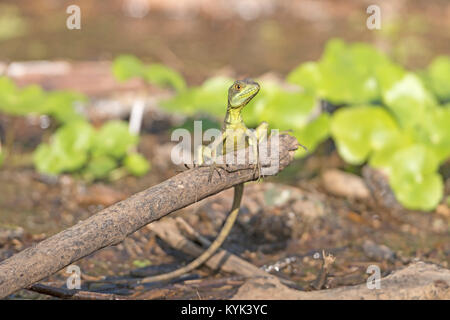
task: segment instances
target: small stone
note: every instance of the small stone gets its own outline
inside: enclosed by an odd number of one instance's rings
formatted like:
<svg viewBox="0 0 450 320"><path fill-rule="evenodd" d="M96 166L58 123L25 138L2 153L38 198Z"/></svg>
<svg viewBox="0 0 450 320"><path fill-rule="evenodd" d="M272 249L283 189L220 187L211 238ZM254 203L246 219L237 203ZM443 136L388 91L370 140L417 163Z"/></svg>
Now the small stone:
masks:
<svg viewBox="0 0 450 320"><path fill-rule="evenodd" d="M383 260L393 261L395 257L395 253L388 247L384 245L379 245L370 240L366 240L363 245L363 249L365 253L369 258L374 259L378 261L385 261Z"/></svg>

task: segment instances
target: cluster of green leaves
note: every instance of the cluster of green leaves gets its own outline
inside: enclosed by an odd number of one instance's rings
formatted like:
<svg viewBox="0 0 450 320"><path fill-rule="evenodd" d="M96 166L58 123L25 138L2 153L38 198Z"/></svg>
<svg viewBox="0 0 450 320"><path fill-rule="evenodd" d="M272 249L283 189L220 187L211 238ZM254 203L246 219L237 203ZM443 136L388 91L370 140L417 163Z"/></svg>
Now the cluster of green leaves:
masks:
<svg viewBox="0 0 450 320"><path fill-rule="evenodd" d="M340 40L332 40L328 44L322 57L318 62L309 62L301 65L288 76L288 81L297 84L314 93L320 98L342 107L332 115L330 123L330 133L336 144L340 155L346 162L355 165L360 165L367 162L374 167L383 169L388 175L391 186L398 200L406 207L411 209L430 210L436 207L443 195L443 181L438 172L439 166L450 157L450 108L444 104L450 97L450 58L442 56L436 58L427 69L418 73L409 72L369 45L360 43L349 45Z"/></svg>
<svg viewBox="0 0 450 320"><path fill-rule="evenodd" d="M134 78L141 78L149 83L160 86L166 86L171 87L178 91L182 91L187 88L184 78L176 71L164 65L156 63L149 64L145 64L136 57L132 55L120 55L114 60L112 69L115 77L120 81L125 81Z"/></svg>
<svg viewBox="0 0 450 320"><path fill-rule="evenodd" d="M49 115L58 121L62 126L52 135L50 143L41 143L34 153L34 164L39 172L53 175L63 173L79 173L88 180L102 179L107 178L112 171L122 166L130 173L136 176L141 176L149 170L150 164L143 156L135 152L128 152L138 143L138 137L130 134L126 123L115 121L108 122L99 130L95 130L74 107L75 103L87 100L82 94L66 91L58 91L46 92L36 85L28 86L22 89L17 87L12 80L6 77L0 77L0 112L16 116L23 116L32 114L41 115ZM0 153L0 166L5 153Z"/></svg>
<svg viewBox="0 0 450 320"><path fill-rule="evenodd" d="M106 179L117 168L122 166L130 173L136 176L142 176L151 168L148 162L141 154L131 151L137 145L139 137L129 133L127 122L117 121L110 121L104 124L100 129L96 130L92 125L85 121L72 121L58 129L51 138L50 143L43 143L35 150L33 160L38 171L42 173L54 175L62 173L78 173L85 179L89 180Z"/></svg>
<svg viewBox="0 0 450 320"><path fill-rule="evenodd" d="M438 172L439 166L450 157L450 107L444 104L450 100L450 59L446 56L437 57L427 69L416 73L408 71L368 44L359 43L348 45L339 39L329 41L321 58L317 61L303 63L292 71L286 78L288 85L266 80L258 80L263 88L244 111L244 118L252 127L261 121L268 121L272 128L283 130L291 129L298 140L308 147L308 152L300 150L296 156L303 156L313 151L322 142L330 137L335 141L340 156L350 164L359 165L367 163L388 173L393 191L404 206L411 209L430 210L436 207L443 195L443 181ZM191 116L199 112L222 117L228 88L234 79L223 77L213 77L197 87L192 87L161 103L162 107L171 112L182 112ZM340 108L332 114L321 111L320 101L325 101Z"/></svg>
<svg viewBox="0 0 450 320"><path fill-rule="evenodd" d="M37 85L31 85L24 88L18 88L11 79L4 76L0 78L0 112L18 116L22 116L32 114L45 114L51 116L61 123L65 123L82 119L82 116L78 113L74 107L74 103L84 101L87 99L81 94L68 91L59 91L47 92Z"/></svg>

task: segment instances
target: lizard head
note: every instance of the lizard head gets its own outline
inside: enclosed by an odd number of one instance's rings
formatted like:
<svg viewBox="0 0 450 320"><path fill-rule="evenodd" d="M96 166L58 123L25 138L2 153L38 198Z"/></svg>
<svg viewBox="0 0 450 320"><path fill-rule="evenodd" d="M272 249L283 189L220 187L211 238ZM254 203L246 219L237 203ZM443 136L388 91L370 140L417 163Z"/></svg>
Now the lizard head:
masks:
<svg viewBox="0 0 450 320"><path fill-rule="evenodd" d="M250 100L258 93L260 88L259 84L251 79L245 79L243 80L239 80L235 81L228 91L228 103L231 108L241 108L247 105Z"/></svg>

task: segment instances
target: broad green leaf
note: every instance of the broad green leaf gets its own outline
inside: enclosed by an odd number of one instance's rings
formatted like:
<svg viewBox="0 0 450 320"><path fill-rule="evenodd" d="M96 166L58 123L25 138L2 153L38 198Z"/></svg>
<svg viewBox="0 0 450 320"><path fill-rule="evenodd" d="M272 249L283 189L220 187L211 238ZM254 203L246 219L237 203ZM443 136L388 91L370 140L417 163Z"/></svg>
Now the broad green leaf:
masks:
<svg viewBox="0 0 450 320"><path fill-rule="evenodd" d="M45 94L43 90L39 86L35 85L31 85L20 90L16 93L14 97L10 97L11 104L9 106L9 113L15 115L25 115L33 113L39 114L42 113L43 109L42 107L45 100Z"/></svg>
<svg viewBox="0 0 450 320"><path fill-rule="evenodd" d="M18 92L18 90L16 86L12 80L7 77L2 76L4 77L0 77L0 110L6 113L12 113L14 110L14 106L17 100Z"/></svg>
<svg viewBox="0 0 450 320"><path fill-rule="evenodd" d="M294 131L294 135L299 141L303 145L308 149L306 150L301 147L300 146L295 155L297 157L302 157L313 152L321 142L325 141L329 137L330 129L330 116L326 113L322 113L321 115L304 126L295 130Z"/></svg>
<svg viewBox="0 0 450 320"><path fill-rule="evenodd" d="M168 86L172 87L178 91L182 91L187 87L184 78L176 71L164 65L156 63L147 65L143 64L138 58L132 55L121 55L115 59L113 63L112 70L115 77L120 81L125 81L134 77L139 77L154 85L163 86Z"/></svg>
<svg viewBox="0 0 450 320"><path fill-rule="evenodd" d="M372 47L366 44L358 43L347 46L343 41L334 39L328 42L323 55L319 63L320 76L320 92L323 92L324 98L334 104L352 104L365 103L379 100L380 97L379 88L375 74L375 69L381 64L386 63L386 57Z"/></svg>
<svg viewBox="0 0 450 320"><path fill-rule="evenodd" d="M383 169L389 176L391 172L391 167L392 157L400 150L408 147L412 145L416 142L414 135L411 131L403 130L401 131L396 131L392 132L392 135L386 144L381 148L374 150L369 160L369 164L373 167Z"/></svg>
<svg viewBox="0 0 450 320"><path fill-rule="evenodd" d="M110 172L118 166L117 162L114 158L104 155L99 156L91 158L86 166L83 171L83 175L90 180L103 179L107 178Z"/></svg>
<svg viewBox="0 0 450 320"><path fill-rule="evenodd" d="M33 158L34 164L38 171L38 172L46 174L55 175L65 172L70 172L75 171L82 167L86 163L87 159L87 152L75 152L72 150L65 150L58 147L53 144L52 145L44 144L40 144L33 154Z"/></svg>
<svg viewBox="0 0 450 320"><path fill-rule="evenodd" d="M303 127L309 122L310 114L318 102L315 96L308 93L298 92L289 92L280 90L265 101L266 104L261 112L259 121L266 121L270 123L272 128L274 128L282 130L295 129Z"/></svg>
<svg viewBox="0 0 450 320"><path fill-rule="evenodd" d="M320 69L318 63L314 62L307 62L302 64L289 73L286 79L289 83L297 84L302 87L305 91L313 93L320 91L321 75ZM323 95L323 93L318 93L319 95Z"/></svg>
<svg viewBox="0 0 450 320"><path fill-rule="evenodd" d="M428 82L431 89L438 99L442 101L450 101L450 56L439 56L432 61L427 70Z"/></svg>
<svg viewBox="0 0 450 320"><path fill-rule="evenodd" d="M88 156L88 152L92 144L94 131L89 123L82 121L75 121L64 126L57 130L53 136L50 145L42 144L35 150L34 157L34 162L39 172L49 174L58 174L64 172L70 172L78 170L86 163Z"/></svg>
<svg viewBox="0 0 450 320"><path fill-rule="evenodd" d="M36 168L38 172L45 174L56 175L63 171L63 164L60 157L56 154L49 144L41 143L33 153L33 161Z"/></svg>
<svg viewBox="0 0 450 320"><path fill-rule="evenodd" d="M413 210L419 210L430 211L436 208L443 196L443 181L441 176L437 173L433 173L425 176L419 181L409 178L402 180L396 180L395 182L391 182L391 185L398 201L406 208Z"/></svg>
<svg viewBox="0 0 450 320"><path fill-rule="evenodd" d="M442 198L443 194L443 184L442 177L436 172L439 164L438 158L432 150L424 145L416 144L398 151L393 157L391 164L390 184L398 200L408 209L427 210L433 210Z"/></svg>
<svg viewBox="0 0 450 320"><path fill-rule="evenodd" d="M215 116L224 117L227 105L227 95L228 89L234 81L230 78L224 77L214 77L205 81L201 86L192 88L181 92L174 97L161 102L161 106L165 109L172 112L181 112L190 115L194 115L195 113L204 112Z"/></svg>
<svg viewBox="0 0 450 320"><path fill-rule="evenodd" d="M97 133L95 137L93 152L95 156L105 155L115 157L113 158L119 159L125 156L129 149L133 146L137 145L139 137L130 133L128 127L127 123L122 121L110 121L103 125Z"/></svg>
<svg viewBox="0 0 450 320"><path fill-rule="evenodd" d="M391 166L393 168L393 172L392 176L396 179L400 180L407 177L410 177L419 183L423 176L437 171L439 164L439 160L431 148L421 144L414 144L397 152L392 159Z"/></svg>
<svg viewBox="0 0 450 320"><path fill-rule="evenodd" d="M117 80L121 81L125 81L131 78L136 77L142 77L144 74L144 66L142 62L136 57L132 55L119 55L114 61L112 66L112 70L114 75Z"/></svg>
<svg viewBox="0 0 450 320"><path fill-rule="evenodd" d="M73 121L63 126L55 132L54 136L53 134L52 144L61 149L65 152L87 152L91 147L93 143L94 137L94 129L88 122L84 121Z"/></svg>
<svg viewBox="0 0 450 320"><path fill-rule="evenodd" d="M149 162L148 161L145 157L138 153L134 153L127 155L124 160L124 165L127 170L133 175L139 177L144 175L149 171L151 167Z"/></svg>
<svg viewBox="0 0 450 320"><path fill-rule="evenodd" d="M383 91L383 101L393 113L403 128L404 127L412 127L419 124L424 118L427 112L428 112L435 107L436 103L433 97L425 87L418 77L418 76L412 73L406 73L399 81L395 82L390 88Z"/></svg>
<svg viewBox="0 0 450 320"><path fill-rule="evenodd" d="M57 120L62 123L69 123L67 122L82 120L83 116L76 111L75 107L75 103L78 102L86 101L86 97L81 94L73 92L65 91L55 91L47 94L46 98L43 102L42 108L43 112L53 117Z"/></svg>
<svg viewBox="0 0 450 320"><path fill-rule="evenodd" d="M338 152L344 160L351 164L358 165L364 163L371 152L375 150L381 150L384 146L388 145L391 139L398 133L398 129L397 125L390 115L382 107L363 106L353 107L340 109L334 113L331 122L331 134L337 144Z"/></svg>
<svg viewBox="0 0 450 320"><path fill-rule="evenodd" d="M391 88L394 84L398 82L405 76L406 72L403 67L391 61L386 61L376 66L374 70L377 81L382 94Z"/></svg>
<svg viewBox="0 0 450 320"><path fill-rule="evenodd" d="M450 107L438 107L428 112L422 122L421 127L424 131L425 141L429 146L433 148L438 157L440 163L446 160L450 157Z"/></svg>
<svg viewBox="0 0 450 320"><path fill-rule="evenodd" d="M163 86L169 86L179 91L186 89L186 84L184 78L179 73L172 69L168 67L161 64L151 64L147 66L146 65L143 74L144 79L148 82L156 85Z"/></svg>

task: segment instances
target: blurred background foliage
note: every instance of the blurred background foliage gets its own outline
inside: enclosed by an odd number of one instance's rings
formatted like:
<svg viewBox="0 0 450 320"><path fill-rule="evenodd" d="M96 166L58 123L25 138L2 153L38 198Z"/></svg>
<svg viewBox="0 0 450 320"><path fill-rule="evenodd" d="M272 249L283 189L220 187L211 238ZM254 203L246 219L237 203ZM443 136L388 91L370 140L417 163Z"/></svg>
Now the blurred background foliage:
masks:
<svg viewBox="0 0 450 320"><path fill-rule="evenodd" d="M374 167L382 169L388 174L391 186L399 201L408 209L433 210L443 197L443 180L438 171L440 165L447 161L450 155L450 110L448 106L450 89L439 82L450 83L450 56L440 56L436 57L427 68L417 73L407 70L370 45L361 43L349 44L335 38L326 45L323 55L318 61L303 63L287 75L286 82L299 86L295 88L272 81L257 78L263 89L245 110L244 119L253 126L262 121L268 121L271 127L281 130L290 130L309 150L299 150L297 155L301 157L313 152L320 143L330 137L335 141L340 156L349 164L360 165L368 162ZM179 91L174 97L162 102L161 106L170 112L183 113L192 116L198 113L207 113L223 118L227 89L233 82L233 78L215 77L205 81L202 85ZM179 81L172 81L174 73L164 69L155 77L177 89ZM125 69L130 70L127 62L129 55L116 58L113 69L123 75ZM331 104L339 109L331 115L320 108L324 103ZM137 68L135 76L147 77L140 72L146 68Z"/></svg>
<svg viewBox="0 0 450 320"><path fill-rule="evenodd" d="M309 151L299 150L298 158L313 154L317 147L330 138L335 145L341 158L351 165L360 166L367 163L386 172L396 197L408 209L433 210L443 197L443 178L438 170L450 157L450 34L435 30L449 30L448 3L444 0L431 1L425 5L422 1L406 0L392 2L370 1L382 8L382 30L368 30L366 25L368 1L350 1L338 4L332 1L214 1L176 1L138 0L98 2L83 0L76 2L82 9L82 29L71 31L64 27L67 16L65 9L71 1L7 1L0 2L0 61L46 59L113 60L111 72L118 81L124 82L137 77L150 85L172 90L173 95L157 103L163 110L188 117L183 126L189 128L193 118L207 119L206 127L220 126L224 114L227 90L236 77L252 76L261 83L262 90L244 111L244 117L249 127L267 120L273 129L290 130ZM88 180L113 179L129 173L139 176L150 170L150 164L135 150L140 138L129 133L126 122L110 121L96 128L77 110L77 104L88 101L86 96L68 91L48 91L36 85L17 87L8 77L0 77L0 111L15 116L34 114L49 116L57 122L56 130L48 141L39 145L33 156L35 167L40 173L55 174L70 172Z"/></svg>

